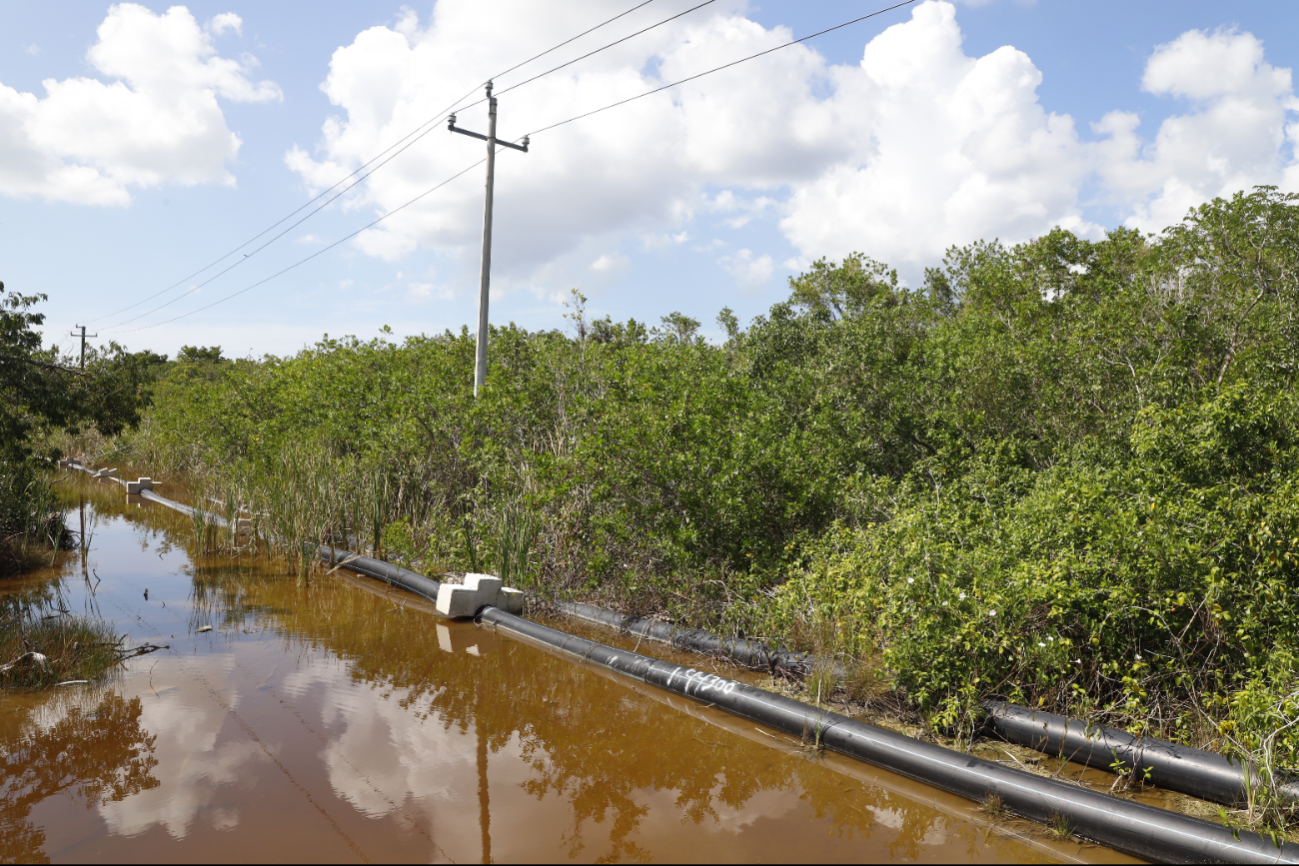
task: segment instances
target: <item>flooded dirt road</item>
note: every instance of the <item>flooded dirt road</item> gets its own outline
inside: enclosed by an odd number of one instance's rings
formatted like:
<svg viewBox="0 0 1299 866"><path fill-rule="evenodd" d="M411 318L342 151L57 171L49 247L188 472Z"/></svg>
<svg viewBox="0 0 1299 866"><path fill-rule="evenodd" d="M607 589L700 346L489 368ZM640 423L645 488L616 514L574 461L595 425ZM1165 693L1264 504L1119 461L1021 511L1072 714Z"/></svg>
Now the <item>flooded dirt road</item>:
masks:
<svg viewBox="0 0 1299 866"><path fill-rule="evenodd" d="M148 503L126 503L121 487L67 486L77 529L83 496L90 552L69 554L54 568L5 585L6 598L105 617L136 643L166 644L170 649L128 661L123 672L101 683L64 686L41 695L0 695L0 749L3 755L0 858L9 861L752 861L1126 862L1105 848L1055 840L1026 824L992 822L971 804L848 760L814 753L754 725L468 626L441 624L409 597L362 578L315 574L306 587L277 563L192 554L189 519Z"/></svg>

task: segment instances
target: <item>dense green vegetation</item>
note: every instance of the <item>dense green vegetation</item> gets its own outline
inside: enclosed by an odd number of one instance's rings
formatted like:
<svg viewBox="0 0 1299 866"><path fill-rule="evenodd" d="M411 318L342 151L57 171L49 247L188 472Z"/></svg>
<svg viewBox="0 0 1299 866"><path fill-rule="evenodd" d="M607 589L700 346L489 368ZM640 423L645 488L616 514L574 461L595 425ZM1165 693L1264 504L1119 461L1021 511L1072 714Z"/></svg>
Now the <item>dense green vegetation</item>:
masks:
<svg viewBox="0 0 1299 866"><path fill-rule="evenodd" d="M1060 230L1013 248L990 241L952 250L919 288L902 287L887 267L862 256L817 264L791 283L791 296L745 328L723 310L727 340L716 346L697 336L699 323L675 313L658 326L588 319L575 294L571 334L494 328L489 384L479 401L472 398L473 337L466 331L394 342L327 339L294 357L225 361L213 350L188 350L171 366L141 427L115 444L141 465L221 480L229 495L275 515L297 489L292 537L359 537L388 555L419 560L426 569L495 569L516 583L715 627L820 644L879 665L892 686L936 722L966 730L982 697L998 695L1294 766L1299 748L1299 694L1293 669L1299 646L1299 525L1296 370L1299 359L1299 216L1294 197L1262 189L1205 205L1157 238L1121 229L1094 243Z"/></svg>
<svg viewBox="0 0 1299 866"><path fill-rule="evenodd" d="M84 367L74 367L53 348L43 348L38 329L45 316L31 309L46 297L6 292L0 282L0 576L34 565L37 551L61 545L64 535L61 519L53 503L48 466L31 445L37 438L52 431L76 431L90 427L107 436L116 434L139 420L139 412L147 402L147 386L164 358L149 352L129 353L114 343L102 349L89 348Z"/></svg>

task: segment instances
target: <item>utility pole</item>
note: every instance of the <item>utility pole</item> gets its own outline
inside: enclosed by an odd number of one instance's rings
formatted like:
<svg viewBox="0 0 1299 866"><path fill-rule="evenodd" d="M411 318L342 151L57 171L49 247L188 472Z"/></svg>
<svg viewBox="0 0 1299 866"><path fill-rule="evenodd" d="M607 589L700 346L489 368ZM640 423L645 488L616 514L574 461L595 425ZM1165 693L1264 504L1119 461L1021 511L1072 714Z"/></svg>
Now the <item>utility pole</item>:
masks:
<svg viewBox="0 0 1299 866"><path fill-rule="evenodd" d="M450 131L482 140L487 143L486 186L481 265L474 393L475 399L485 382L487 369L488 317L493 209L495 151L497 144L523 152L528 153L529 137L524 137L522 145L517 145L507 141L498 141L496 137L497 99L492 96L493 85L490 80L485 86L489 107L488 134L484 135L456 127L456 115L450 115L448 127Z"/></svg>
<svg viewBox="0 0 1299 866"><path fill-rule="evenodd" d="M86 335L86 326L77 325L73 327L79 328L79 335L77 331L70 332L72 337L80 336L80 367L84 370L84 363L86 340L88 338L97 338L97 334Z"/></svg>

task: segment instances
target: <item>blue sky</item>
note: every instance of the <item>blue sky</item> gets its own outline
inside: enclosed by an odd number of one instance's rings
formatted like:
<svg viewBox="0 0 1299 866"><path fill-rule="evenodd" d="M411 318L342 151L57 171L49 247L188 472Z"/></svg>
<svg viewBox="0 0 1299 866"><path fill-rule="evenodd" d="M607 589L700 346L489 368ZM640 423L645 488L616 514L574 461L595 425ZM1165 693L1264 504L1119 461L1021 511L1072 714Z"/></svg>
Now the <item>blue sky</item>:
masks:
<svg viewBox="0 0 1299 866"><path fill-rule="evenodd" d="M1122 223L1155 232L1200 201L1257 183L1299 186L1294 150L1295 3L1011 1L945 4L929 0L538 137L529 153L499 154L492 320L534 328L563 327L563 297L578 287L595 314L650 321L677 309L714 326L717 310L729 305L745 321L784 297L787 278L812 259L859 250L896 266L911 283L951 245L989 236L1021 241L1061 224L1092 238ZM229 354L289 353L327 334L372 337L386 324L399 336L459 327L475 320L483 171L478 167L375 229L210 310L195 312L314 253L482 157L480 144L438 128L341 200L266 248L197 290L214 269L122 314L106 315L165 289L267 227L494 73L635 4L632 0L540 4L532 0L383 4L202 2L189 5L8 2L0 8L0 167L0 277L13 291L46 293L49 338L70 347L77 322L131 347L173 353L182 344L221 344ZM500 133L513 136L883 6L839 0L809 3L721 1L500 98ZM498 89L694 5L681 0L659 0L498 82ZM486 121L481 106L461 112L462 125L480 130Z"/></svg>

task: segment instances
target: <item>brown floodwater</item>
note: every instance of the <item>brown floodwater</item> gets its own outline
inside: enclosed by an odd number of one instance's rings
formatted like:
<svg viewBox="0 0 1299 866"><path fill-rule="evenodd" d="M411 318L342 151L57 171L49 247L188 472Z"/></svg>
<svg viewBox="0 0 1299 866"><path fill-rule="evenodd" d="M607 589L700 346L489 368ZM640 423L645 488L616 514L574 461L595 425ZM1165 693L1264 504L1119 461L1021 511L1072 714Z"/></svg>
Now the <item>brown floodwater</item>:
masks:
<svg viewBox="0 0 1299 866"><path fill-rule="evenodd" d="M314 575L306 584L274 560L194 554L189 519L122 495L120 487L65 483L74 528L84 519L91 549L67 554L52 568L4 585L5 600L110 619L131 644L169 644L169 649L134 659L103 682L63 686L40 694L0 694L3 801L0 805L0 859L7 861L742 861L1131 862L1103 847L1054 839L1033 824L992 820L963 800L839 756L810 753L773 731L481 629L438 621L415 599L353 574Z"/></svg>

